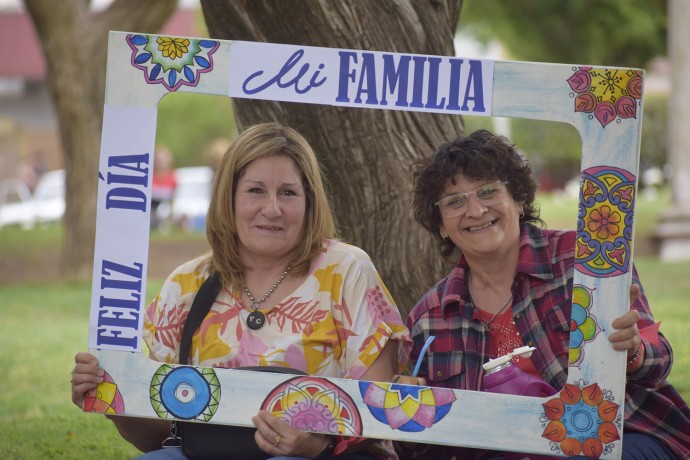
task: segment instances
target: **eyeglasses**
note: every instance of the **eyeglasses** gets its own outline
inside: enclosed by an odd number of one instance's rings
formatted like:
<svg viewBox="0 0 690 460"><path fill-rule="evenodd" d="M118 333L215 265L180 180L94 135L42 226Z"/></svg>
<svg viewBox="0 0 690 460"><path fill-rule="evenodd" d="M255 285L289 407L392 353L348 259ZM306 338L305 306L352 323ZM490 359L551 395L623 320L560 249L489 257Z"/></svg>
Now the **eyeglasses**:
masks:
<svg viewBox="0 0 690 460"><path fill-rule="evenodd" d="M496 180L480 187L472 191L454 194L446 197L433 204L438 205L443 217L450 218L457 217L466 213L468 208L470 196L474 194L481 204L485 206L489 206L500 202L503 196L504 187L508 182Z"/></svg>

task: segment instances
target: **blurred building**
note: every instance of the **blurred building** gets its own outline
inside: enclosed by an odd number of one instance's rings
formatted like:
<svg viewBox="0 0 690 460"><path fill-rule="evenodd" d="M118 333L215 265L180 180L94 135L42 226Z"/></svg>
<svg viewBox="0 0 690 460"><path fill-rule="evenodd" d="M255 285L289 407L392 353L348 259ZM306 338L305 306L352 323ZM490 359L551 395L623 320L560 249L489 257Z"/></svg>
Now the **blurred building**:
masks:
<svg viewBox="0 0 690 460"><path fill-rule="evenodd" d="M40 42L30 17L20 2L8 0L0 0L0 89L0 180L19 176L23 165L40 157L44 167L49 170L62 168L62 152L55 114L46 81L46 67ZM186 36L201 36L198 27L198 8L191 2L182 2L180 7L165 25L160 34Z"/></svg>

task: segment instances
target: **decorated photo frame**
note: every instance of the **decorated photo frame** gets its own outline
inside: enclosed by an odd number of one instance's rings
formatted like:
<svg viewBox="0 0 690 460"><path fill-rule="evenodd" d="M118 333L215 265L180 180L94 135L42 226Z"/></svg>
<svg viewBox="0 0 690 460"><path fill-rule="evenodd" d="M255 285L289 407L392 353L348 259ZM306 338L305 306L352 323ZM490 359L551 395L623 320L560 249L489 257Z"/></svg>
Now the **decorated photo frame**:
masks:
<svg viewBox="0 0 690 460"><path fill-rule="evenodd" d="M499 61L464 58L110 32L107 78L99 172L98 209L89 338L89 348L106 372L105 381L86 399L84 411L105 414L244 426L262 408L296 425L300 415L286 411L285 398L300 396L308 406L325 403L331 418L325 433L561 456L579 449L596 458L621 458L625 393L625 353L614 351L607 340L612 320L627 312L632 271L634 213L639 159L644 74L643 70L558 64ZM538 398L420 386L173 365L156 362L141 353L150 224L150 202L158 102L172 91L351 107L535 119L567 123L576 128L582 140L582 155L568 377L566 387L552 397Z"/></svg>

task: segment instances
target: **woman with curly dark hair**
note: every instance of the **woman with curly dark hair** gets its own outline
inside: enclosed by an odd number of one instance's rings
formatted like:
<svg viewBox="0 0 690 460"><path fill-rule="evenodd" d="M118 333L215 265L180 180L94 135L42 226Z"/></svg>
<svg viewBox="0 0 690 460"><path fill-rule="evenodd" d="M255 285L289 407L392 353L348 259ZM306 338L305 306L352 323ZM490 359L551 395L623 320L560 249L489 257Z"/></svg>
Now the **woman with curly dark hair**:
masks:
<svg viewBox="0 0 690 460"><path fill-rule="evenodd" d="M530 357L512 356L512 362L524 372L541 380L555 391L563 387L567 379L574 265L575 231L545 230L534 200L538 185L529 165L509 140L484 129L441 146L431 157L413 164L414 188L414 208L416 219L439 241L441 254L447 257L459 253L459 259L451 272L420 299L407 320L414 342L411 358L416 361L430 335L435 337L423 359L418 376L426 378L428 385L467 390L483 391L483 363L523 347L535 347ZM614 350L627 352L627 376L623 452L623 459L661 459L690 458L690 412L687 405L666 379L672 364L672 348L660 332L652 341L640 335L640 329L656 324L633 266L630 311L612 322L612 331L608 337ZM441 446L397 444L401 458L470 459L545 458L526 454L519 455Z"/></svg>

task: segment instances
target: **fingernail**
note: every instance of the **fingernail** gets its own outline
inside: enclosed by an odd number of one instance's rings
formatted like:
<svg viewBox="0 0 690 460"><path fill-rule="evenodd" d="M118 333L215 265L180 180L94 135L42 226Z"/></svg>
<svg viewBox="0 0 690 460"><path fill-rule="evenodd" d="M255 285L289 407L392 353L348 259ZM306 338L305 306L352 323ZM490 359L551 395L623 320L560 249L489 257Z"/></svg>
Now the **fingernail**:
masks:
<svg viewBox="0 0 690 460"><path fill-rule="evenodd" d="M102 377L105 373L106 372L102 369L99 369L97 373L97 375L101 376Z"/></svg>

